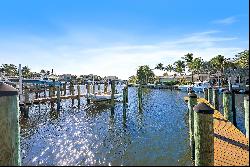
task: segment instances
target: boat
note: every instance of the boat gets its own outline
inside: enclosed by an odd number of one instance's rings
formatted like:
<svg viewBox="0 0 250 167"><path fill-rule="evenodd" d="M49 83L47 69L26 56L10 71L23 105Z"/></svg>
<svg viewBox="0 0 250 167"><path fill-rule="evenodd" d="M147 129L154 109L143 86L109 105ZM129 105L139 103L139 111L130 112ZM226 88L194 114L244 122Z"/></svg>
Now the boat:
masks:
<svg viewBox="0 0 250 167"><path fill-rule="evenodd" d="M97 94L91 94L91 93L87 96L92 100L90 101L97 102L106 101L111 100L111 94L99 94L95 93ZM116 99L123 96L123 94L121 93L117 93L119 94L114 94L114 99Z"/></svg>
<svg viewBox="0 0 250 167"><path fill-rule="evenodd" d="M192 90L196 92L197 93L203 93L204 92L204 88L208 88L207 89L211 86L210 85L209 81L202 81L204 82L199 81L198 82L194 82L194 85L192 85Z"/></svg>
<svg viewBox="0 0 250 167"><path fill-rule="evenodd" d="M180 85L179 84L178 89L185 92L188 92L189 89L192 88L192 85Z"/></svg>

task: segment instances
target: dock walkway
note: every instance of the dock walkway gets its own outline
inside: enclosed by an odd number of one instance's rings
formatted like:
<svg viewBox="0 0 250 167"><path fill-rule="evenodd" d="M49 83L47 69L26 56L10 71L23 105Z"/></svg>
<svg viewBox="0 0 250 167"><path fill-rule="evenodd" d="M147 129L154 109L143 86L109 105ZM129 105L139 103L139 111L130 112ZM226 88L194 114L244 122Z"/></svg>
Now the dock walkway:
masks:
<svg viewBox="0 0 250 167"><path fill-rule="evenodd" d="M199 104L201 102L205 103L214 109L214 116L213 114L214 122L214 165L217 166L249 166L249 139L238 129L230 122L224 119L223 115L217 110L215 110L213 106L206 100L203 98L197 98ZM187 101L189 97L185 97L185 101Z"/></svg>

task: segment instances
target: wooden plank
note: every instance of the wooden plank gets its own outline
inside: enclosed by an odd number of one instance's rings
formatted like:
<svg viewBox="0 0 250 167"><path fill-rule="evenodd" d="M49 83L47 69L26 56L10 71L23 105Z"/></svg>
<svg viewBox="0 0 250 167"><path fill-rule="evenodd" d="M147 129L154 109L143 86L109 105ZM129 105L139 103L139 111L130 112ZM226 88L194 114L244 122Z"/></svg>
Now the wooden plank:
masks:
<svg viewBox="0 0 250 167"><path fill-rule="evenodd" d="M225 120L222 114L217 110L215 110L214 117L214 132L215 136L214 145L214 158L215 166L221 166L225 165L230 166L248 166L249 164L249 142L245 135L239 130L230 122ZM199 98L197 102L202 102L206 103L211 107L214 109L212 105L208 103L208 101L203 98Z"/></svg>
<svg viewBox="0 0 250 167"><path fill-rule="evenodd" d="M207 100L203 98L198 98L198 103L203 102L205 103L215 110L213 117L214 119L214 166L249 166L249 141L243 133L238 129L230 122L224 119L223 115L210 104ZM188 97L184 97L185 102L188 102Z"/></svg>

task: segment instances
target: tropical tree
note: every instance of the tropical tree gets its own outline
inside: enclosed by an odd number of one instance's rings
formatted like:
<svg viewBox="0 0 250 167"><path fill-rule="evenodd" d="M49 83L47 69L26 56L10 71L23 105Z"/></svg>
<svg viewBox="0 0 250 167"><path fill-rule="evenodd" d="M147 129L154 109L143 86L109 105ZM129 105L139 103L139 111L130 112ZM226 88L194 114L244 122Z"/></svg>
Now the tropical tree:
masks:
<svg viewBox="0 0 250 167"><path fill-rule="evenodd" d="M142 84L153 83L155 79L155 75L148 65L143 65L145 66L139 66L139 68L137 70L137 75L136 75L138 80L137 81Z"/></svg>
<svg viewBox="0 0 250 167"><path fill-rule="evenodd" d="M237 57L234 59L234 63L237 64L235 65L241 68L248 69L249 67L249 50L244 50L246 51L241 52L234 56Z"/></svg>
<svg viewBox="0 0 250 167"><path fill-rule="evenodd" d="M193 62L192 63L192 71L197 74L198 74L198 78L200 73L201 73L201 69L203 65L203 58L202 60L200 56L199 58L194 58Z"/></svg>
<svg viewBox="0 0 250 167"><path fill-rule="evenodd" d="M165 70L170 72L174 71L174 69L173 65L169 64L165 67Z"/></svg>
<svg viewBox="0 0 250 167"><path fill-rule="evenodd" d="M129 83L131 83L135 84L137 81L137 76L133 75L134 76L130 76L128 80Z"/></svg>
<svg viewBox="0 0 250 167"><path fill-rule="evenodd" d="M174 68L175 72L179 73L181 75L183 72L185 68L185 62L180 60L179 60L175 62L174 63Z"/></svg>
<svg viewBox="0 0 250 167"><path fill-rule="evenodd" d="M26 66L22 67L22 71L21 69L22 73L22 76L25 78L29 78L31 76L31 72L30 68L27 67L29 66Z"/></svg>
<svg viewBox="0 0 250 167"><path fill-rule="evenodd" d="M163 64L161 63L160 63L156 65L155 69L164 70Z"/></svg>
<svg viewBox="0 0 250 167"><path fill-rule="evenodd" d="M214 70L214 71L223 73L228 63L228 59L227 59L223 56L221 55L220 55L213 57L210 61L210 63L212 67Z"/></svg>
<svg viewBox="0 0 250 167"><path fill-rule="evenodd" d="M17 66L16 66L13 64L2 64L1 68L3 72L4 72L6 76L12 76L17 75Z"/></svg>
<svg viewBox="0 0 250 167"><path fill-rule="evenodd" d="M193 74L195 69L194 64L194 60L193 53L186 53L188 54L184 55L185 56L181 58L184 59L185 63L185 67L186 65L188 67L188 71L192 72L191 73L191 75L192 79L191 79L193 83Z"/></svg>

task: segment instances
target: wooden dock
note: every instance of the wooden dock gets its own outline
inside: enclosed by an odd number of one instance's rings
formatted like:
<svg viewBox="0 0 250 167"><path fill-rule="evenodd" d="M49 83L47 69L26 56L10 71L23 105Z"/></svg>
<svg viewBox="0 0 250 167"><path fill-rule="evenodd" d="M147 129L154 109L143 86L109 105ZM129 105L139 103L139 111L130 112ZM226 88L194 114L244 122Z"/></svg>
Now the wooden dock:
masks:
<svg viewBox="0 0 250 167"><path fill-rule="evenodd" d="M214 126L214 166L249 166L249 139L247 139L245 135L239 130L230 122L224 119L223 115L217 110L214 109L214 108L208 101L203 98L199 98L197 103L203 102L205 103L215 110L214 115L213 114L214 122L213 120ZM188 97L185 97L184 101L188 101Z"/></svg>

